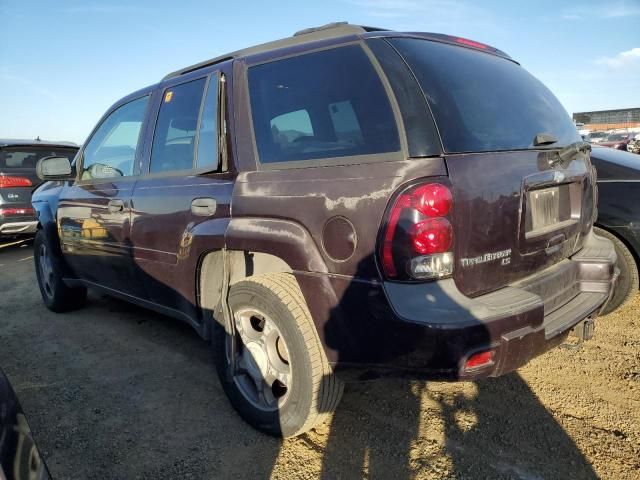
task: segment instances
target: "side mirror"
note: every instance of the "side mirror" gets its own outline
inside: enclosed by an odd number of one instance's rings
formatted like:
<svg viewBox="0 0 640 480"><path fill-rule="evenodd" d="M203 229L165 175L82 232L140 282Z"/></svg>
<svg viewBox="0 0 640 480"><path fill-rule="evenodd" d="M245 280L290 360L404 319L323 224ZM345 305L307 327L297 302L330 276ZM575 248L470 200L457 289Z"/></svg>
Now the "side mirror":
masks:
<svg viewBox="0 0 640 480"><path fill-rule="evenodd" d="M39 160L36 167L36 175L42 180L65 180L74 178L74 170L69 159L66 157L55 157L46 157Z"/></svg>

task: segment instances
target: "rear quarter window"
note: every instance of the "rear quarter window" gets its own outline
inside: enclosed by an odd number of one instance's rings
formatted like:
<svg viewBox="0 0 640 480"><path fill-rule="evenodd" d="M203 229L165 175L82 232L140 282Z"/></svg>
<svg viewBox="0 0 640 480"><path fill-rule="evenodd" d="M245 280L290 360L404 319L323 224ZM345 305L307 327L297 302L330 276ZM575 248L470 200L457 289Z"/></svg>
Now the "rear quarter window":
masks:
<svg viewBox="0 0 640 480"><path fill-rule="evenodd" d="M553 147L561 147L581 139L568 114L553 94L538 80L515 62L494 55L465 48L432 41L409 38L394 38L389 41L405 59L421 86L431 107L446 152L466 152L516 150L534 148L533 141L538 133L554 134L558 141Z"/></svg>
<svg viewBox="0 0 640 480"><path fill-rule="evenodd" d="M382 154L400 151L400 142L395 118L383 84L364 50L358 45L345 46L257 65L249 68L249 90L256 144L261 163L270 163Z"/></svg>

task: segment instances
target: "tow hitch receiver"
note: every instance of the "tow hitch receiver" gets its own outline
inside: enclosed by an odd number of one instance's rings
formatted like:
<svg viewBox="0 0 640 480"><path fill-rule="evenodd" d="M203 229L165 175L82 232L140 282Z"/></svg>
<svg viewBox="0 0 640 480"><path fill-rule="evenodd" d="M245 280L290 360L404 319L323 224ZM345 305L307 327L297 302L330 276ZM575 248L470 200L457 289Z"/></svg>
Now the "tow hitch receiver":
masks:
<svg viewBox="0 0 640 480"><path fill-rule="evenodd" d="M589 318L577 324L571 331L571 335L577 337L581 341L585 341L590 340L594 336L595 328L595 323L593 319Z"/></svg>

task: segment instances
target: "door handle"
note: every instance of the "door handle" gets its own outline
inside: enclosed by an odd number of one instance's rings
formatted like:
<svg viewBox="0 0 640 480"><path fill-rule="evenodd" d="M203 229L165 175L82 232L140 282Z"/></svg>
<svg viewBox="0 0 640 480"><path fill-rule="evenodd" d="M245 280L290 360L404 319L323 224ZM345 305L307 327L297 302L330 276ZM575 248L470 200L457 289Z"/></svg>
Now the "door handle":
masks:
<svg viewBox="0 0 640 480"><path fill-rule="evenodd" d="M110 201L109 201L107 206L108 208L109 213L115 213L122 212L124 209L124 201L118 199L114 199Z"/></svg>
<svg viewBox="0 0 640 480"><path fill-rule="evenodd" d="M212 216L215 214L217 207L217 203L215 199L211 198L197 198L192 201L191 206L191 210L193 215L200 216Z"/></svg>

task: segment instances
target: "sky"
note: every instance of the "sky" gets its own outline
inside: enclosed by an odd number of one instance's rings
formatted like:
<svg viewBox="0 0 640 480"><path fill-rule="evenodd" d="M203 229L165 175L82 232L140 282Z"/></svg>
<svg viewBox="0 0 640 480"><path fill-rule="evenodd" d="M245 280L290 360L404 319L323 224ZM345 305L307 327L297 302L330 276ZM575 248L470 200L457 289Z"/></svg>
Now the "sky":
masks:
<svg viewBox="0 0 640 480"><path fill-rule="evenodd" d="M507 52L553 91L569 113L602 109L640 107L640 0L519 1L515 0L456 1L450 0L360 0L287 1L99 0L0 0L0 138L36 138L83 142L107 108L120 98L138 89L158 82L164 75L179 68L241 48L288 36L301 29L337 21L376 26L401 31L424 31L457 35L488 44Z"/></svg>

